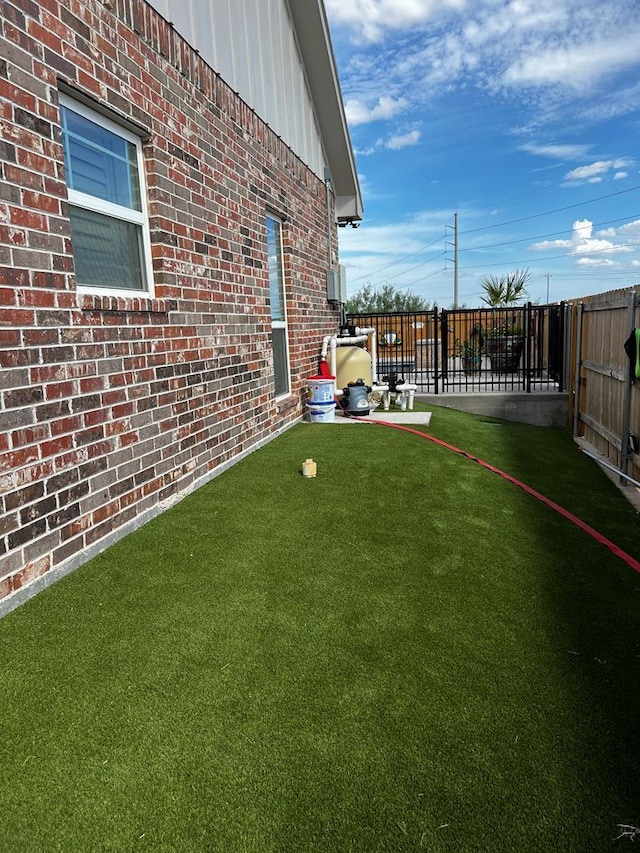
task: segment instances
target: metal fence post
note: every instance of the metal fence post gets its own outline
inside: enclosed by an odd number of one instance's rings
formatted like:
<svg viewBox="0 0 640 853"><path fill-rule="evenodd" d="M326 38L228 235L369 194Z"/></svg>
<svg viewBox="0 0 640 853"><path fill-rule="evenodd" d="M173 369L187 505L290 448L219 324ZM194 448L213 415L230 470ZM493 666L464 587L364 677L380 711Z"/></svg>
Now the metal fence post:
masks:
<svg viewBox="0 0 640 853"><path fill-rule="evenodd" d="M581 301L577 306L576 350L574 381L574 397L573 426L572 433L574 440L578 435L580 412L581 370L582 333L583 305Z"/></svg>
<svg viewBox="0 0 640 853"><path fill-rule="evenodd" d="M532 345L531 334L531 328L532 306L529 301L524 308L525 343L524 358L524 389L526 393L531 393L531 349Z"/></svg>
<svg viewBox="0 0 640 853"><path fill-rule="evenodd" d="M625 380L623 389L622 410L622 421L621 454L620 467L622 474L627 475L629 467L629 439L631 408L631 389L634 376L631 360L627 360L625 375ZM635 291L630 291L629 296L627 323L627 338L633 334L635 326L635 318L636 296ZM621 483L624 478L620 477Z"/></svg>
<svg viewBox="0 0 640 853"><path fill-rule="evenodd" d="M566 306L564 301L561 301L559 309L559 324L558 337L561 344L559 348L560 352L558 375L558 392L564 392L565 376L565 362L566 358L565 345L566 347L565 338Z"/></svg>

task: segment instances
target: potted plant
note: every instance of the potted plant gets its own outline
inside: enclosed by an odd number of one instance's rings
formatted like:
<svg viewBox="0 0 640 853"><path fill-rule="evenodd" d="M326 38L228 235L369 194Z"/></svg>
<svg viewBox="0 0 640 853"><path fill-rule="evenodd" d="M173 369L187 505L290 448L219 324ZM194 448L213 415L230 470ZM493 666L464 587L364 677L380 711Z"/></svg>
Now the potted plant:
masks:
<svg viewBox="0 0 640 853"><path fill-rule="evenodd" d="M456 340L453 353L461 359L463 370L466 375L470 375L479 373L481 369L483 349L480 343L475 337L466 341L462 341Z"/></svg>
<svg viewBox="0 0 640 853"><path fill-rule="evenodd" d="M524 346L524 336L522 327L514 321L515 313L510 316L508 311L498 311L493 321L494 325L485 330L484 337L486 351L491 361L491 370L495 373L513 373L517 371ZM526 286L531 276L529 269L520 270L516 269L504 275L484 275L480 282L485 294L482 299L488 306L498 309L516 305L526 297Z"/></svg>
<svg viewBox="0 0 640 853"><path fill-rule="evenodd" d="M513 373L517 371L521 358L524 345L524 335L522 327L517 323L506 321L493 326L485 331L485 347L491 361L491 371L499 374Z"/></svg>

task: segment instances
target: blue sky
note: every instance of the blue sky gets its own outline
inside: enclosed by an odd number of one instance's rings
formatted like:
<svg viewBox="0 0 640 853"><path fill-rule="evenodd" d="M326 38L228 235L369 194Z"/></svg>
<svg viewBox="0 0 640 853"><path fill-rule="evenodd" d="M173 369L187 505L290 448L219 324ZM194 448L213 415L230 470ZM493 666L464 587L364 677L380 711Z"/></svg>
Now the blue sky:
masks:
<svg viewBox="0 0 640 853"><path fill-rule="evenodd" d="M640 2L634 0L325 0L366 211L360 229L340 229L341 262L346 266L349 295L367 283L412 291L445 308L453 303L453 214L458 213L459 303L474 307L480 304L482 274L501 275L515 269L530 269L529 298L541 302L556 301L630 286L640 282Z"/></svg>

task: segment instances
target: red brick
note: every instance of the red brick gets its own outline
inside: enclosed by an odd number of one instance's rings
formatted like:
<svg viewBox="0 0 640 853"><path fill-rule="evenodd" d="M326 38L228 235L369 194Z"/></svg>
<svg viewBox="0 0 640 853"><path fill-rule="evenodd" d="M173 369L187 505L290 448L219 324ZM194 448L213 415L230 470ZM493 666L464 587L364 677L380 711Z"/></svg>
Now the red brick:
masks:
<svg viewBox="0 0 640 853"><path fill-rule="evenodd" d="M14 591L29 583L45 574L50 568L50 558L48 555L28 564L19 572L12 577L12 588Z"/></svg>
<svg viewBox="0 0 640 853"><path fill-rule="evenodd" d="M31 288L20 293L19 303L21 307L28 307L43 308L48 307L53 308L57 307L57 293L41 289L35 289Z"/></svg>
<svg viewBox="0 0 640 853"><path fill-rule="evenodd" d="M10 471L25 466L29 463L36 461L39 457L37 446L30 446L25 448L19 449L0 455L0 471Z"/></svg>
<svg viewBox="0 0 640 853"><path fill-rule="evenodd" d="M66 434L71 434L81 428L83 421L80 416L73 416L75 417L61 418L57 419L50 422L50 429L53 437Z"/></svg>
<svg viewBox="0 0 640 853"><path fill-rule="evenodd" d="M31 209L37 211L42 214L47 214L57 216L61 216L61 203L59 198L47 196L46 194L25 189L22 193L22 201L25 209Z"/></svg>
<svg viewBox="0 0 640 853"><path fill-rule="evenodd" d="M42 459L59 455L71 449L74 445L74 440L72 435L61 435L52 440L42 442L40 446L41 452Z"/></svg>
<svg viewBox="0 0 640 853"><path fill-rule="evenodd" d="M49 437L49 429L47 425L42 424L32 428L13 431L11 434L11 439L13 448L17 448L28 445L37 444L43 441Z"/></svg>
<svg viewBox="0 0 640 853"><path fill-rule="evenodd" d="M31 172L30 172L15 165L6 163L4 168L5 174L5 178L7 182L22 187L28 188L35 191L42 191L45 186L45 177Z"/></svg>
<svg viewBox="0 0 640 853"><path fill-rule="evenodd" d="M0 316L0 323L11 326L30 326L34 324L35 312L31 310L21 309L5 309Z"/></svg>
<svg viewBox="0 0 640 853"><path fill-rule="evenodd" d="M51 382L45 386L45 399L48 400L65 399L70 397L74 394L75 388L75 383L72 381Z"/></svg>
<svg viewBox="0 0 640 853"><path fill-rule="evenodd" d="M47 531L27 525L11 543L20 552L43 547L55 566L134 518L141 501L169 498L193 479L301 414L299 392L285 404L274 405L268 368L269 315L263 218L265 204L289 216L285 232L287 275L293 284L288 303L291 334L315 321L318 341L336 328L337 318L322 296L326 261L324 183L312 175L146 3L99 3L20 0L8 4L14 21L5 22L4 36L19 46L21 80L0 81L0 112L6 139L0 236L0 305L4 300L1 364L27 371L41 402L20 384L8 413L26 412L32 421L12 427L15 442L34 442L21 450L43 454L39 459L4 448L4 460L11 458L14 496L21 485L44 484L47 498L69 488L68 478L87 491L51 512L45 502ZM58 74L149 131L154 144L145 143L151 204L156 298L91 296L76 293L57 104L43 95L43 86L55 86ZM80 498L91 501L94 480L108 477L113 492L108 507L73 519ZM318 354L291 342L293 377L307 376ZM262 414L259 425L246 419L258 399ZM238 193L240 204L219 192L222 186ZM205 105L205 114L191 112L196 99ZM138 77L130 77L131 62L141 67ZM163 475L153 466L153 444ZM91 58L83 41L91 32ZM144 421L145 431L132 428Z"/></svg>
<svg viewBox="0 0 640 853"><path fill-rule="evenodd" d="M105 377L101 376L90 376L89 378L80 378L80 394L89 394L102 391L105 387L106 383Z"/></svg>
<svg viewBox="0 0 640 853"><path fill-rule="evenodd" d="M0 267L0 284L7 284L16 287L28 287L30 282L30 270L26 269L19 269L13 266L4 268Z"/></svg>
<svg viewBox="0 0 640 853"><path fill-rule="evenodd" d="M23 208L9 207L9 220L13 225L35 230L47 231L47 217L41 213Z"/></svg>
<svg viewBox="0 0 640 853"><path fill-rule="evenodd" d="M18 291L14 288L0 287L0 306L6 307L16 305L17 301Z"/></svg>

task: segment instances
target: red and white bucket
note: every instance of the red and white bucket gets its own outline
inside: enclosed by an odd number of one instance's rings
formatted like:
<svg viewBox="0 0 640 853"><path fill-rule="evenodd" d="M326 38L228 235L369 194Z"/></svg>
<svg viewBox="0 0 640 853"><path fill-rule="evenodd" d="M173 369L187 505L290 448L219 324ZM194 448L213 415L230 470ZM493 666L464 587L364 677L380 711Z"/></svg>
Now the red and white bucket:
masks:
<svg viewBox="0 0 640 853"><path fill-rule="evenodd" d="M335 401L335 376L329 376L327 377L318 375L307 378L307 399L308 404L320 403L321 404Z"/></svg>

